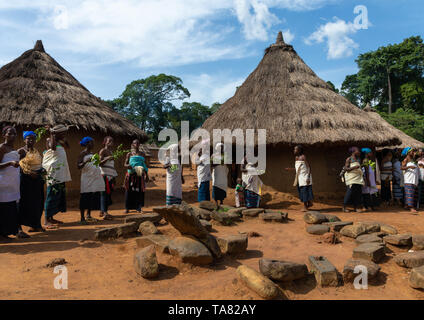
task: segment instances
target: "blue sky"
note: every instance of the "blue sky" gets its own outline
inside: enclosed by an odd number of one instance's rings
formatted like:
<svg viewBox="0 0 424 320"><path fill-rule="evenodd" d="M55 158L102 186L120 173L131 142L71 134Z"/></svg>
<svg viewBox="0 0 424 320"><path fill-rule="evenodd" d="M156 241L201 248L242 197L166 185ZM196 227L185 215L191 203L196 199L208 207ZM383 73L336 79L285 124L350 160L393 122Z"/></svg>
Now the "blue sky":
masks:
<svg viewBox="0 0 424 320"><path fill-rule="evenodd" d="M105 99L117 98L129 82L154 74L167 73L180 77L193 96L186 101L198 101L208 105L214 102L224 102L233 95L235 90L254 69L261 59L265 48L275 41L278 30L283 30L287 42L291 43L302 58L322 79L331 81L339 87L347 74L356 73L355 58L360 54L387 44L401 42L404 38L414 35L424 36L424 1L419 0L241 0L9 0L0 0L0 66L11 61L33 46L37 39L43 40L46 51L94 94ZM368 28L359 28L354 22L358 14L354 14L354 8L359 5L366 6L369 21Z"/></svg>

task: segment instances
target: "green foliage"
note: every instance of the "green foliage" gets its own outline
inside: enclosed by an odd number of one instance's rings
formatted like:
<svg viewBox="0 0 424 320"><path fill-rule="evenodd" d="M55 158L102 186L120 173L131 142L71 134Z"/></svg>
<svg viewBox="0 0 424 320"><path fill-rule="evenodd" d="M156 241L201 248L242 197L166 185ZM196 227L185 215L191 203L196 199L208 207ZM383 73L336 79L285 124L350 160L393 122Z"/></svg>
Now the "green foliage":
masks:
<svg viewBox="0 0 424 320"><path fill-rule="evenodd" d="M331 89L333 91L337 93L339 93L339 91L331 81L327 81L327 83Z"/></svg>
<svg viewBox="0 0 424 320"><path fill-rule="evenodd" d="M388 122L395 127L404 132L408 135L420 141L424 142L424 116L411 109L406 109L398 108L394 113L390 114L384 112L380 112L380 115Z"/></svg>
<svg viewBox="0 0 424 320"><path fill-rule="evenodd" d="M200 103L196 102L184 102L179 110L175 107L169 112L168 116L170 127L174 129L178 132L180 132L181 126L181 121L189 121L190 129L190 133L194 130L202 126L204 122L212 113L211 108Z"/></svg>
<svg viewBox="0 0 424 320"><path fill-rule="evenodd" d="M364 107L368 103L373 103L379 111L389 112L389 102L390 92L392 95L392 112L401 107L410 108L423 114L424 108L422 94L424 90L424 45L421 36L414 36L404 40L402 43L381 47L377 50L362 54L356 60L359 70L357 74L347 76L342 86L342 94L354 104Z"/></svg>

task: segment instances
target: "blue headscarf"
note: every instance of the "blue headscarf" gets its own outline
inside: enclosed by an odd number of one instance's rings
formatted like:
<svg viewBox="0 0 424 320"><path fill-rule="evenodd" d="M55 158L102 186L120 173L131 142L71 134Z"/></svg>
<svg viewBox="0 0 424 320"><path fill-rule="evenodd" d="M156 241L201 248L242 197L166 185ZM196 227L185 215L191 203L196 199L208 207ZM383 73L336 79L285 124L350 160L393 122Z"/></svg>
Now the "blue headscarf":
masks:
<svg viewBox="0 0 424 320"><path fill-rule="evenodd" d="M35 132L31 131L24 131L23 134L23 139L25 139L29 136L33 136L35 137L37 136Z"/></svg>
<svg viewBox="0 0 424 320"><path fill-rule="evenodd" d="M407 154L413 149L411 147L408 147L404 148L402 152L402 156L407 156Z"/></svg>
<svg viewBox="0 0 424 320"><path fill-rule="evenodd" d="M368 154L372 152L373 151L369 148L362 148L361 152L364 154Z"/></svg>
<svg viewBox="0 0 424 320"><path fill-rule="evenodd" d="M92 138L87 136L88 137L85 137L80 141L80 145L84 147L87 146L90 141L94 141L93 140Z"/></svg>

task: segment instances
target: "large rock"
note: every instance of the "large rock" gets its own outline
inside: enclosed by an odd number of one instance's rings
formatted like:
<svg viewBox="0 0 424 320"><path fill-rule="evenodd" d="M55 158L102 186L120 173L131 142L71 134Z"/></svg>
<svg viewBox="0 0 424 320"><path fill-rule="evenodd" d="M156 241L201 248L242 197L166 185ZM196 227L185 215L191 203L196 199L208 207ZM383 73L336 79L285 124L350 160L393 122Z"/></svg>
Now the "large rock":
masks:
<svg viewBox="0 0 424 320"><path fill-rule="evenodd" d="M169 242L169 250L172 255L179 256L183 262L188 263L195 265L207 265L213 262L213 258L210 252L206 246L201 242L188 237L177 237Z"/></svg>
<svg viewBox="0 0 424 320"><path fill-rule="evenodd" d="M142 214L132 215L125 218L124 221L125 223L129 223L134 222L139 226L142 222L149 221L156 224L157 223L162 219L162 216L159 214L154 212L152 213L146 214Z"/></svg>
<svg viewBox="0 0 424 320"><path fill-rule="evenodd" d="M275 222L279 223L286 222L287 220L287 213L284 217L283 214L281 212L277 212L277 211L275 212L266 212L259 214L259 218L264 221L267 222Z"/></svg>
<svg viewBox="0 0 424 320"><path fill-rule="evenodd" d="M282 281L286 282L288 281L292 281L306 277L308 274L308 270L306 265L287 261L282 261L267 259L259 259L259 268L261 273L272 280L278 281Z"/></svg>
<svg viewBox="0 0 424 320"><path fill-rule="evenodd" d="M412 288L419 289L424 289L424 266L423 266L412 269L411 275L410 273L409 283Z"/></svg>
<svg viewBox="0 0 424 320"><path fill-rule="evenodd" d="M201 219L209 221L211 220L211 212L208 210L193 206L191 206L194 212L194 215L199 219Z"/></svg>
<svg viewBox="0 0 424 320"><path fill-rule="evenodd" d="M353 258L356 259L361 259L371 261L378 263L384 256L385 258L385 249L384 245L377 243L365 243L360 245L353 250Z"/></svg>
<svg viewBox="0 0 424 320"><path fill-rule="evenodd" d="M136 272L140 275L145 278L153 278L159 275L159 267L156 255L155 246L151 245L137 252L134 257L134 267Z"/></svg>
<svg viewBox="0 0 424 320"><path fill-rule="evenodd" d="M306 231L311 234L316 235L323 235L329 232L330 231L330 227L325 225L311 225L307 227Z"/></svg>
<svg viewBox="0 0 424 320"><path fill-rule="evenodd" d="M397 246L408 246L412 245L412 235L408 234L401 234L399 235L390 235L386 236L383 238L385 243L391 244Z"/></svg>
<svg viewBox="0 0 424 320"><path fill-rule="evenodd" d="M137 231L138 225L136 222L130 222L132 223L127 223L119 225L112 227L99 229L94 231L94 236L95 240L104 240L117 238L122 237L126 237L132 235Z"/></svg>
<svg viewBox="0 0 424 320"><path fill-rule="evenodd" d="M394 235L398 233L397 229L392 226L385 224L381 224L380 222L380 231L388 235Z"/></svg>
<svg viewBox="0 0 424 320"><path fill-rule="evenodd" d="M365 234L357 237L355 241L357 244L370 243L383 243L383 239L380 237L374 234Z"/></svg>
<svg viewBox="0 0 424 320"><path fill-rule="evenodd" d="M331 223L332 222L341 222L341 220L338 216L329 214L325 214L326 220Z"/></svg>
<svg viewBox="0 0 424 320"><path fill-rule="evenodd" d="M367 221L363 222L359 222L358 224L364 225L366 233L369 233L380 232L381 228L380 223L376 222Z"/></svg>
<svg viewBox="0 0 424 320"><path fill-rule="evenodd" d="M327 217L323 214L317 211L309 211L305 213L303 218L306 223L311 224L320 224L326 222L327 222Z"/></svg>
<svg viewBox="0 0 424 320"><path fill-rule="evenodd" d="M236 271L239 277L244 284L260 296L265 299L272 299L278 296L279 291L276 285L269 279L255 270L252 269L244 265L240 265Z"/></svg>
<svg viewBox="0 0 424 320"><path fill-rule="evenodd" d="M228 214L237 214L241 217L242 216L242 212L248 208L245 207L241 207L237 208L234 208L227 211Z"/></svg>
<svg viewBox="0 0 424 320"><path fill-rule="evenodd" d="M145 235L159 234L159 232L155 225L150 221L145 221L140 224L138 230L142 235L147 236Z"/></svg>
<svg viewBox="0 0 424 320"><path fill-rule="evenodd" d="M343 272L343 278L344 282L348 283L352 283L354 280L362 271L361 270L359 274L354 272L356 267L359 266L363 266L367 268L368 278L368 280L375 280L377 277L381 268L375 263L371 261L360 259L349 259L344 267Z"/></svg>
<svg viewBox="0 0 424 320"><path fill-rule="evenodd" d="M247 209L242 211L243 217L247 218L256 217L260 214L264 212L264 209L258 208L255 208L251 209Z"/></svg>
<svg viewBox="0 0 424 320"><path fill-rule="evenodd" d="M413 268L420 267L424 265L424 251L417 251L413 252L409 252L400 254L395 256L394 259L395 263L402 267L409 268Z"/></svg>
<svg viewBox="0 0 424 320"><path fill-rule="evenodd" d="M346 226L341 229L340 233L344 236L356 239L359 236L367 233L365 226L361 225L363 224L358 224L354 223L356 224Z"/></svg>
<svg viewBox="0 0 424 320"><path fill-rule="evenodd" d="M424 250L424 235L413 235L412 238L412 242L415 250Z"/></svg>
<svg viewBox="0 0 424 320"><path fill-rule="evenodd" d="M326 222L322 224L325 225L329 226L331 230L336 232L340 232L340 230L346 226L351 225L353 225L353 222L349 221L342 221L338 222Z"/></svg>
<svg viewBox="0 0 424 320"><path fill-rule="evenodd" d="M211 222L206 220L200 219L201 224L210 232L212 231L212 226Z"/></svg>
<svg viewBox="0 0 424 320"><path fill-rule="evenodd" d="M203 201L199 203L199 208L201 208L207 210L212 211L216 209L216 204L210 201Z"/></svg>
<svg viewBox="0 0 424 320"><path fill-rule="evenodd" d="M143 248L147 247L151 245L154 245L155 249L163 253L169 253L169 243L171 239L168 237L164 235L147 235L149 236L144 236L136 238L136 242L137 248Z"/></svg>
<svg viewBox="0 0 424 320"><path fill-rule="evenodd" d="M219 222L220 224L225 226L229 226L233 224L235 218L228 215L226 212L212 211L211 214L211 218L215 221ZM239 218L237 215L237 219Z"/></svg>
<svg viewBox="0 0 424 320"><path fill-rule="evenodd" d="M236 235L231 235L217 238L218 243L222 252L224 253L231 254L238 254L243 253L246 251L248 244L248 238L247 234L238 234Z"/></svg>
<svg viewBox="0 0 424 320"><path fill-rule="evenodd" d="M194 211L190 206L183 202L181 205L166 206L162 207L157 207L152 210L158 213L168 221L172 225L183 235L187 235L196 237L200 241L210 250L215 257L220 258L221 256L221 252L215 237L212 236L201 223L199 219L195 216Z"/></svg>
<svg viewBox="0 0 424 320"><path fill-rule="evenodd" d="M310 270L314 273L317 283L322 287L335 287L339 285L339 279L337 270L331 262L324 257L320 256L310 256L309 259L310 266Z"/></svg>
<svg viewBox="0 0 424 320"><path fill-rule="evenodd" d="M288 213L283 211L271 209L265 209L265 212L263 213L280 213L282 216L284 220L288 220Z"/></svg>

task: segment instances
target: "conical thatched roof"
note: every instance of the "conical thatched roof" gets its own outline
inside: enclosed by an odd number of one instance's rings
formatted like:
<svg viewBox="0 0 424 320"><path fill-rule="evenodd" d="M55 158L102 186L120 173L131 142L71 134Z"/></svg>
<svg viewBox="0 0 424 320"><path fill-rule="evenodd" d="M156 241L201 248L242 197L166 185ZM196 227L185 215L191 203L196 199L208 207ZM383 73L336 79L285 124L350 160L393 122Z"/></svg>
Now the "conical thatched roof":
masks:
<svg viewBox="0 0 424 320"><path fill-rule="evenodd" d="M419 148L424 148L424 143L413 138L408 135L402 131L396 128L390 124L385 120L373 109L368 105L364 109L367 113L369 117L376 120L377 121L381 122L385 127L387 132L390 132L390 135L398 137L399 139L402 143L401 145L386 147L389 148L404 148L408 147Z"/></svg>
<svg viewBox="0 0 424 320"><path fill-rule="evenodd" d="M25 52L18 58L0 69L0 122L11 123L18 125L33 125L40 126L48 124L52 125L59 124L73 125L87 130L100 131L110 134L137 136L143 140L147 139L146 134L132 123L114 111L100 99L92 94L68 72L57 63L50 55L45 52L42 42L38 40L34 48Z"/></svg>
<svg viewBox="0 0 424 320"><path fill-rule="evenodd" d="M278 35L277 42L266 49L264 57L258 66L237 90L234 96L224 103L219 110L205 121L203 128L210 131L214 129L267 129L267 144L342 145L356 144L361 145L395 145L401 143L398 139L387 132L381 122L368 117L367 113L352 104L346 99L330 89L328 85L311 70L298 55L291 45L285 44L282 35Z"/></svg>

